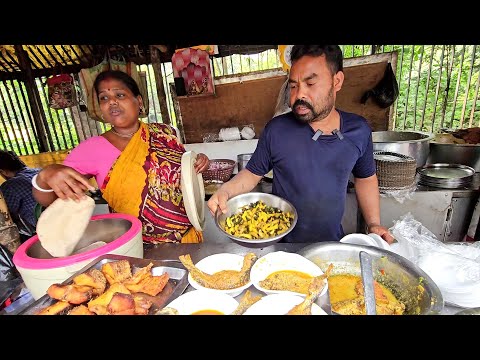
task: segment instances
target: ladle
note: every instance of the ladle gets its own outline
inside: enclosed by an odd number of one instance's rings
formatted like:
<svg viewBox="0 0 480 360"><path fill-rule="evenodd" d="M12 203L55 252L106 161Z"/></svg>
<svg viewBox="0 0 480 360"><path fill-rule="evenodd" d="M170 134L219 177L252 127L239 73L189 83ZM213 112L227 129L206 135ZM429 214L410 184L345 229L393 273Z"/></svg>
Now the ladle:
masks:
<svg viewBox="0 0 480 360"><path fill-rule="evenodd" d="M364 292L365 306L367 315L376 315L376 306L374 290L374 281L372 267L372 259L371 255L364 251L360 251L359 255L360 261L361 274Z"/></svg>

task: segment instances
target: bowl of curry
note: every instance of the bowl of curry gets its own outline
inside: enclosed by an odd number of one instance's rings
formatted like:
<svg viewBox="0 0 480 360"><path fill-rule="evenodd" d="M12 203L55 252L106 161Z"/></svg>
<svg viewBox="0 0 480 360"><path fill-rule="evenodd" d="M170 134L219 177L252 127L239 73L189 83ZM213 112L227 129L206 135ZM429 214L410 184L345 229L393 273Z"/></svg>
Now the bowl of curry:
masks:
<svg viewBox="0 0 480 360"><path fill-rule="evenodd" d="M363 284L361 279L359 252L364 251L371 255L374 278L374 286L376 305L376 314L381 315L417 315L438 314L443 310L444 302L440 289L432 279L419 267L407 259L390 251L375 247L337 242L324 242L309 245L297 252L316 264L324 271L333 263L333 267L328 278L328 288L332 313L344 315L358 315L365 314L365 307L363 295Z"/></svg>
<svg viewBox="0 0 480 360"><path fill-rule="evenodd" d="M278 242L285 236L292 231L296 224L298 216L295 207L288 201L280 197L268 193L254 192L250 192L233 197L227 201L227 212L223 213L217 209L215 216L215 223L222 233L229 237L234 242L247 247L256 248L268 246Z"/></svg>

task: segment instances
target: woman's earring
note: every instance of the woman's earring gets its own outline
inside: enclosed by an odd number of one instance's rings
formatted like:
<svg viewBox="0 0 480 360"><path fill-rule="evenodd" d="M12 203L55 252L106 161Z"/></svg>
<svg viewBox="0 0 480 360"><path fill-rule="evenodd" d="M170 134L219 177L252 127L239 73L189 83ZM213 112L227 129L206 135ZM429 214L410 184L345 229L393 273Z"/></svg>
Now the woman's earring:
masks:
<svg viewBox="0 0 480 360"><path fill-rule="evenodd" d="M145 108L141 107L139 109L139 114L143 114L144 113L144 109Z"/></svg>
<svg viewBox="0 0 480 360"><path fill-rule="evenodd" d="M104 120L104 117L102 112L101 115L101 119Z"/></svg>

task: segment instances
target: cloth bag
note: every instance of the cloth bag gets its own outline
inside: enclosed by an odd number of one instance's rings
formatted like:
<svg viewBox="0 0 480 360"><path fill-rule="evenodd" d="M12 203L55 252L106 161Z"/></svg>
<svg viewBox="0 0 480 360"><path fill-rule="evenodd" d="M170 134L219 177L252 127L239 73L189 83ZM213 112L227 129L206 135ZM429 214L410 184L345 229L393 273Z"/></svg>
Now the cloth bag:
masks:
<svg viewBox="0 0 480 360"><path fill-rule="evenodd" d="M58 74L60 75L55 75L47 79L48 92L49 106L54 109L62 109L74 106L77 104L76 94L76 90L73 77L68 74Z"/></svg>
<svg viewBox="0 0 480 360"><path fill-rule="evenodd" d="M107 70L120 70L130 75L138 84L143 100L143 107L144 111L138 117L144 117L148 116L149 102L146 80L146 76L141 76L143 72L139 72L135 63L115 60L111 59L105 59L99 64L90 68L82 69L79 74L80 83L86 99L87 113L92 119L103 122L100 108L95 90L93 86L96 76L101 72Z"/></svg>

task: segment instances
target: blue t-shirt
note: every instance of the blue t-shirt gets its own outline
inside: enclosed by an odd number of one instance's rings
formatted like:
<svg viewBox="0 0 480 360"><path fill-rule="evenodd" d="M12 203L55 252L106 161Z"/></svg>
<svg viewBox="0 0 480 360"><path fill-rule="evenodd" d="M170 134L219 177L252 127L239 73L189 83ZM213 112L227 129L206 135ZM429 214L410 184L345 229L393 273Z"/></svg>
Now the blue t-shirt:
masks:
<svg viewBox="0 0 480 360"><path fill-rule="evenodd" d="M294 205L298 213L298 220L294 229L281 241L302 243L339 240L345 235L341 223L344 211L348 182L351 173L355 178L366 178L375 174L376 168L373 156L373 147L371 129L365 118L355 114L337 110L340 114L340 132L343 137L335 135L321 135L316 141L312 139L314 132L310 125L298 121L291 112L276 117L267 123L259 139L257 147L246 167L252 173L262 176L273 169L273 182L272 193L289 201Z"/></svg>
<svg viewBox="0 0 480 360"><path fill-rule="evenodd" d="M19 228L24 228L20 224L20 216L27 224L31 230L35 229L37 221L35 214L35 207L37 203L32 193L32 180L33 176L39 173L41 169L25 167L25 168L17 172L17 174L0 185L0 191L2 191L4 197L11 216Z"/></svg>

